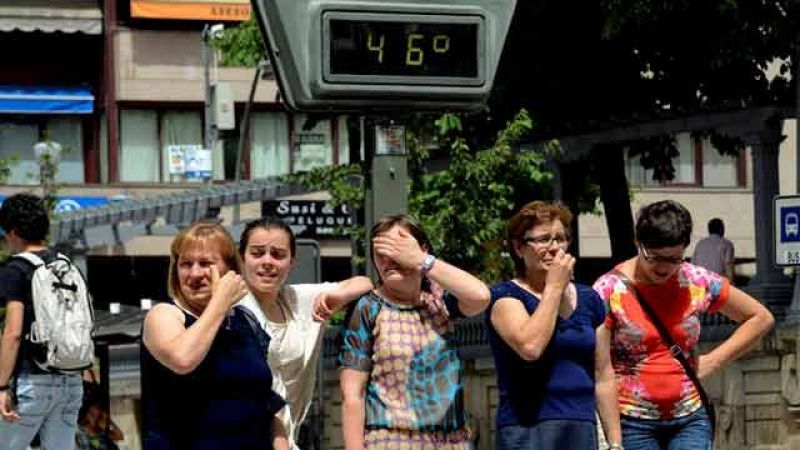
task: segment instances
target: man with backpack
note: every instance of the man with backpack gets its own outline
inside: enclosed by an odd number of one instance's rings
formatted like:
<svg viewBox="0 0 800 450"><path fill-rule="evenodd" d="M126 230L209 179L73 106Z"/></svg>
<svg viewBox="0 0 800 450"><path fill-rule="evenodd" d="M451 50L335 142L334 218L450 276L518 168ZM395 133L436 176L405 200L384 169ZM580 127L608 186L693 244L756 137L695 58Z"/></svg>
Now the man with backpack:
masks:
<svg viewBox="0 0 800 450"><path fill-rule="evenodd" d="M14 254L0 270L0 305L5 306L5 320L0 344L0 449L25 450L38 432L42 450L74 450L79 408L82 400L82 370L93 362L93 346L91 340L92 315L91 304L82 275L68 258L50 249L46 241L49 228L48 215L41 198L28 194L17 194L6 199L0 207L0 223L8 249Z"/></svg>

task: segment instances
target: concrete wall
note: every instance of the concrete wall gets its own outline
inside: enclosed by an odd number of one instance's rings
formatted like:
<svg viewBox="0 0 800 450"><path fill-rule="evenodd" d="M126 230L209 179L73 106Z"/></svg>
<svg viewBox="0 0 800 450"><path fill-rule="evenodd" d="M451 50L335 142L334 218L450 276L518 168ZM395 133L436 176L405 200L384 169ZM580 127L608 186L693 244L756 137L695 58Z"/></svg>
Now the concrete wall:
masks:
<svg viewBox="0 0 800 450"><path fill-rule="evenodd" d="M203 78L203 67L201 63L201 40L199 31L147 30L120 28L116 40L116 65L117 97L119 101L172 102L200 102L204 101ZM246 102L255 69L233 68L220 68L211 72L211 80L230 81L235 101ZM274 80L261 80L255 99L258 103L272 103L276 101L277 85Z"/></svg>

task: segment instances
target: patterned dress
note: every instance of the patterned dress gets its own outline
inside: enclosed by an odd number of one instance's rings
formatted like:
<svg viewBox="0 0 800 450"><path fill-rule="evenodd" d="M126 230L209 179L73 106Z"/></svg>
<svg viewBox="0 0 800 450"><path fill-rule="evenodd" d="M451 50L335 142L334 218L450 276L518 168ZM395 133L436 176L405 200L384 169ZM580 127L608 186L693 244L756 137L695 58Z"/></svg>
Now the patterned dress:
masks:
<svg viewBox="0 0 800 450"><path fill-rule="evenodd" d="M422 449L427 450L440 449L469 450L469 435L466 425L461 374L461 363L453 342L454 336L451 318L460 314L454 296L425 296L415 305L397 305L371 292L360 299L343 327L343 345L339 359L342 367L370 373L366 391L365 449Z"/></svg>
<svg viewBox="0 0 800 450"><path fill-rule="evenodd" d="M641 419L666 420L688 416L702 407L702 403L692 381L672 355L634 296L614 272L610 272L598 279L593 287L607 303L609 311L605 324L612 331L611 356L619 387L620 411L622 415ZM662 284L655 285L637 284L637 288L646 299L684 353L691 354L690 362L696 366L696 359L693 353L699 340L701 328L700 313L714 313L720 309L728 299L730 285L728 280L713 272L689 263L683 263L675 275Z"/></svg>

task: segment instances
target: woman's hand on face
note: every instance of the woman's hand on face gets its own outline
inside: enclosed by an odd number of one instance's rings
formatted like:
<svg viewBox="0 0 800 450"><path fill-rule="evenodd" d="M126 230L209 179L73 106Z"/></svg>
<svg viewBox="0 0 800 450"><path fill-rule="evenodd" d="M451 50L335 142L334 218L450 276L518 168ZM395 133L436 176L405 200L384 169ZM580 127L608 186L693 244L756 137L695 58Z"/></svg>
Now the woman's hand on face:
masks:
<svg viewBox="0 0 800 450"><path fill-rule="evenodd" d="M576 260L572 255L565 253L563 249L559 249L554 257L552 262L547 271L546 280L546 287L551 287L561 292L568 286L572 278Z"/></svg>
<svg viewBox="0 0 800 450"><path fill-rule="evenodd" d="M230 270L220 277L219 270L216 265L211 265L212 300L216 300L222 302L226 310L231 308L249 292L246 283L242 279L240 275Z"/></svg>
<svg viewBox="0 0 800 450"><path fill-rule="evenodd" d="M412 235L402 228L398 228L396 235L381 234L373 239L373 253L389 258L398 265L406 269L421 269L426 253L420 246L416 239Z"/></svg>

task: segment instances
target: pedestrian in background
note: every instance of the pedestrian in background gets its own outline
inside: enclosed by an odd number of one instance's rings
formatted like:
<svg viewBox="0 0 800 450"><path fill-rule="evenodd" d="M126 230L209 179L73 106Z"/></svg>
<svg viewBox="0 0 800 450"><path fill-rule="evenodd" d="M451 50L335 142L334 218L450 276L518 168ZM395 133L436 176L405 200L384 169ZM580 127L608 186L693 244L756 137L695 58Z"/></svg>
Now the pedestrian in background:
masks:
<svg viewBox="0 0 800 450"><path fill-rule="evenodd" d="M726 277L732 282L734 279L734 246L732 242L724 237L725 231L724 222L719 218L714 218L709 221L707 225L709 236L697 242L692 258L692 263L705 268Z"/></svg>
<svg viewBox="0 0 800 450"><path fill-rule="evenodd" d="M0 448L11 450L26 450L38 432L42 450L69 450L74 449L78 415L82 397L82 379L80 370L70 372L50 371L40 368L40 362L47 357L47 348L28 339L35 319L32 279L36 266L21 258L12 258L0 271L0 299L5 307L5 317L0 352ZM62 257L48 247L46 241L50 225L47 211L40 197L29 194L16 194L6 199L0 208L0 222L8 248L15 254L30 252L46 264Z"/></svg>
<svg viewBox="0 0 800 450"><path fill-rule="evenodd" d="M359 300L343 326L343 345L339 358L341 366L342 417L346 450L377 449L470 449L470 442L463 397L462 365L454 343L453 321L459 317L477 315L485 309L490 297L489 291L480 280L432 255L429 240L419 224L406 215L382 217L373 227L370 234L372 260L381 281L377 288Z"/></svg>
<svg viewBox="0 0 800 450"><path fill-rule="evenodd" d="M235 244L226 230L218 224L199 222L183 230L173 241L170 251L170 266L168 276L168 290L174 302L157 304L145 317L142 338L142 407L145 450L193 449L200 450L238 449L289 449L282 424L275 414L285 405L283 399L272 391L272 376L265 358L270 339L242 307L234 307L247 292L246 285L238 273L241 267Z"/></svg>
<svg viewBox="0 0 800 450"><path fill-rule="evenodd" d="M240 303L255 315L259 324L271 338L267 358L273 374L273 390L286 399L287 405L279 414L287 433L290 447L296 449L299 429L311 405L315 388L316 370L324 335L324 324L320 322L328 319L332 313L371 290L373 286L369 278L360 276L337 283L303 284L286 285L286 280L296 261L296 249L295 238L290 227L279 218L269 217L250 221L243 231L239 245L239 253L243 261L244 277L250 291Z"/></svg>
<svg viewBox="0 0 800 450"><path fill-rule="evenodd" d="M637 256L620 263L615 269L598 279L594 286L606 302L609 310L606 325L611 332L611 356L619 387L619 397L624 449L629 450L674 449L689 450L711 450L713 443L713 410L700 382L740 357L755 345L773 325L775 319L763 305L746 293L732 286L726 278L704 268L684 261L684 253L690 242L692 219L685 207L671 199L644 206L639 212L635 227ZM701 329L700 313L721 313L739 324L731 336L707 354L696 356Z"/></svg>
<svg viewBox="0 0 800 450"><path fill-rule="evenodd" d="M572 215L569 210L560 204L535 201L527 204L507 222L507 240L515 268L515 278L491 287L492 299L486 315L489 342L494 356L499 390L499 402L496 419L496 450L532 450L597 449L596 409L611 449L620 448L621 437L616 385L609 355L610 331L603 325L606 313L603 301L591 287L571 282L576 259L568 253Z"/></svg>

